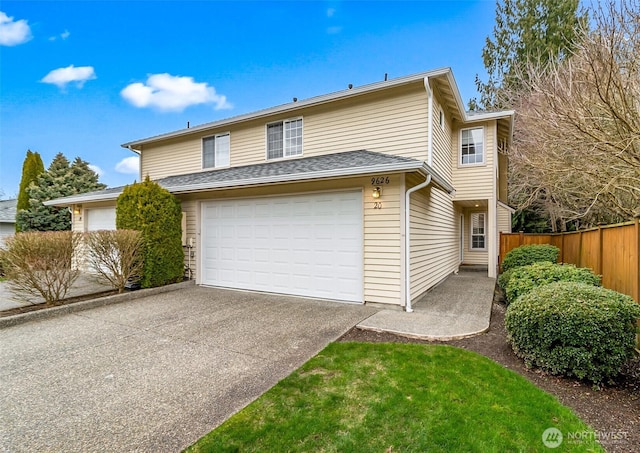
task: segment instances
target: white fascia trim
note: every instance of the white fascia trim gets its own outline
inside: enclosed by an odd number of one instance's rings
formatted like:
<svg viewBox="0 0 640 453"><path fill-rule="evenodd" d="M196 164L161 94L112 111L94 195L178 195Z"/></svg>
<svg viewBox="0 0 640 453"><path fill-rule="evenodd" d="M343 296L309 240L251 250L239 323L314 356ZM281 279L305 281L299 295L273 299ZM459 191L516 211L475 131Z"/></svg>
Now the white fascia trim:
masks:
<svg viewBox="0 0 640 453"><path fill-rule="evenodd" d="M304 107L318 105L336 100L349 98L358 95L415 82L422 81L426 77L436 77L451 73L451 69L447 67L425 72L374 83L336 92L330 93L253 112L180 130L125 143L120 146L136 152L134 148L144 144L161 140L183 136L205 130L219 127L244 121L262 118L279 113L290 111L294 111ZM448 77L452 80L452 75Z"/></svg>
<svg viewBox="0 0 640 453"><path fill-rule="evenodd" d="M465 113L465 122L470 123L490 120L495 119L512 118L515 114L515 110L509 110L507 111L502 111L490 112L474 114L470 115Z"/></svg>
<svg viewBox="0 0 640 453"><path fill-rule="evenodd" d="M432 168L425 162L421 165L420 171L426 176L431 175L433 183L438 187L446 192L450 195L455 195L455 188L450 184Z"/></svg>
<svg viewBox="0 0 640 453"><path fill-rule="evenodd" d="M507 210L512 214L516 212L516 209L500 201L498 201L497 204L503 208Z"/></svg>
<svg viewBox="0 0 640 453"><path fill-rule="evenodd" d="M107 194L98 194L91 196L83 195L73 196L49 200L42 203L46 206L69 206L75 204L86 202L109 201L115 201L122 192L122 189L118 192L111 192Z"/></svg>

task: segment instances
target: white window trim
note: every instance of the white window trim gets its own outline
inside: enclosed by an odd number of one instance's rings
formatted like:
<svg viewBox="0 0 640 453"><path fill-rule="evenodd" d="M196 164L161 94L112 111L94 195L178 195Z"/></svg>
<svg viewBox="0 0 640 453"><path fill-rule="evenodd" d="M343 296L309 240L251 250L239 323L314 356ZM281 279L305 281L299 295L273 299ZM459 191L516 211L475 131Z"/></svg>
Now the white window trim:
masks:
<svg viewBox="0 0 640 453"><path fill-rule="evenodd" d="M462 167L485 166L487 159L486 134L486 129L483 125L479 127L472 127L464 128L460 129L459 133L458 142L458 166ZM483 137L483 158L481 162L469 163L462 163L462 135L463 131L474 130L476 129L482 129Z"/></svg>
<svg viewBox="0 0 640 453"><path fill-rule="evenodd" d="M488 236L487 232L488 220L487 215L488 215L487 211L478 211L469 213L469 243L468 250L472 252L477 251L488 251L487 244L487 240ZM473 226L474 222L473 221L473 216L476 214L484 214L484 248L473 248Z"/></svg>
<svg viewBox="0 0 640 453"><path fill-rule="evenodd" d="M230 131L226 131L228 132L223 132L205 136L201 137L200 144L201 142L201 150L200 154L201 158L201 170L205 171L222 168L229 168L231 165L231 135ZM215 159L215 150L214 153L214 167L204 167L204 140L212 137L216 139L223 136L229 136L229 164L224 166L218 165Z"/></svg>
<svg viewBox="0 0 640 453"><path fill-rule="evenodd" d="M302 157L304 154L304 120L302 116L298 116L270 122L265 124L264 134L265 140L265 160L270 162L294 158ZM302 123L302 145L301 143L302 151L298 154L286 156L284 147L286 142L284 135L284 123L289 122L296 121L301 119ZM268 139L268 125L280 124L280 122L283 126L283 156L276 158L269 158Z"/></svg>

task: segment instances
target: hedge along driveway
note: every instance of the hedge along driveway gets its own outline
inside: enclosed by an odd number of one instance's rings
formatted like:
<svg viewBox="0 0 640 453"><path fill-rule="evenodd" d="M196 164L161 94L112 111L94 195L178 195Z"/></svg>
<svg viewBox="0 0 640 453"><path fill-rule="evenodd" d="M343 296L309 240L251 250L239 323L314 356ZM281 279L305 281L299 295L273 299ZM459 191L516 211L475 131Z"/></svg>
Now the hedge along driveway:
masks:
<svg viewBox="0 0 640 453"><path fill-rule="evenodd" d="M186 447L265 391L358 322L376 312L370 307L198 287L192 287L117 304L0 329L0 427L0 450L5 451L176 451Z"/></svg>

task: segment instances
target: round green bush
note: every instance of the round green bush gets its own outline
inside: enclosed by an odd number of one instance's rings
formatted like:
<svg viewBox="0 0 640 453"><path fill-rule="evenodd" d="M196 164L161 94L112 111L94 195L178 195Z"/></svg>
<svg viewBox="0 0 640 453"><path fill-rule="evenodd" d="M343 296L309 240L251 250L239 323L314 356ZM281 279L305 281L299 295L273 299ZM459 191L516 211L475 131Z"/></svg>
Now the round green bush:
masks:
<svg viewBox="0 0 640 453"><path fill-rule="evenodd" d="M526 366L537 366L551 373L587 380L597 384L615 377L628 360L634 356L637 320L640 316L640 306L630 297L614 291L582 283L568 282L558 282L536 288L519 298L507 308L505 320L508 340L516 354L525 360Z"/></svg>
<svg viewBox="0 0 640 453"><path fill-rule="evenodd" d="M596 275L589 268L578 268L571 264L557 264L549 262L540 262L516 268L509 271L510 275L505 292L506 298L508 303L515 301L518 297L529 292L533 289L544 285L559 281L566 281L586 283L595 286L601 286L600 277Z"/></svg>
<svg viewBox="0 0 640 453"><path fill-rule="evenodd" d="M506 291L513 269L502 272L498 277L498 283L500 287L503 291Z"/></svg>
<svg viewBox="0 0 640 453"><path fill-rule="evenodd" d="M532 264L536 262L541 262L548 261L554 263L558 261L560 251L559 248L551 245L543 244L534 244L530 245L526 245L515 248L505 255L502 265L502 270L505 271L518 267Z"/></svg>

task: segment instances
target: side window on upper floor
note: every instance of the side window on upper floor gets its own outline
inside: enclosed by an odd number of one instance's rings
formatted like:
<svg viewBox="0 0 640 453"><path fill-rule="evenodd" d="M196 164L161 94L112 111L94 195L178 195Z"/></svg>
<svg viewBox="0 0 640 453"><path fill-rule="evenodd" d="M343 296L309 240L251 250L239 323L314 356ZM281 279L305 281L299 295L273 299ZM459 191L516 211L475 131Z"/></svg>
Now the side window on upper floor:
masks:
<svg viewBox="0 0 640 453"><path fill-rule="evenodd" d="M302 143L303 131L303 122L302 118L296 118L267 124L267 160L301 155L303 151Z"/></svg>
<svg viewBox="0 0 640 453"><path fill-rule="evenodd" d="M481 128L462 129L460 133L460 164L462 165L485 164L484 139L484 128L480 127Z"/></svg>
<svg viewBox="0 0 640 453"><path fill-rule="evenodd" d="M213 168L228 167L230 164L230 133L225 133L221 134L217 134L214 136L204 137L202 140L202 166L204 169L209 168Z"/></svg>

